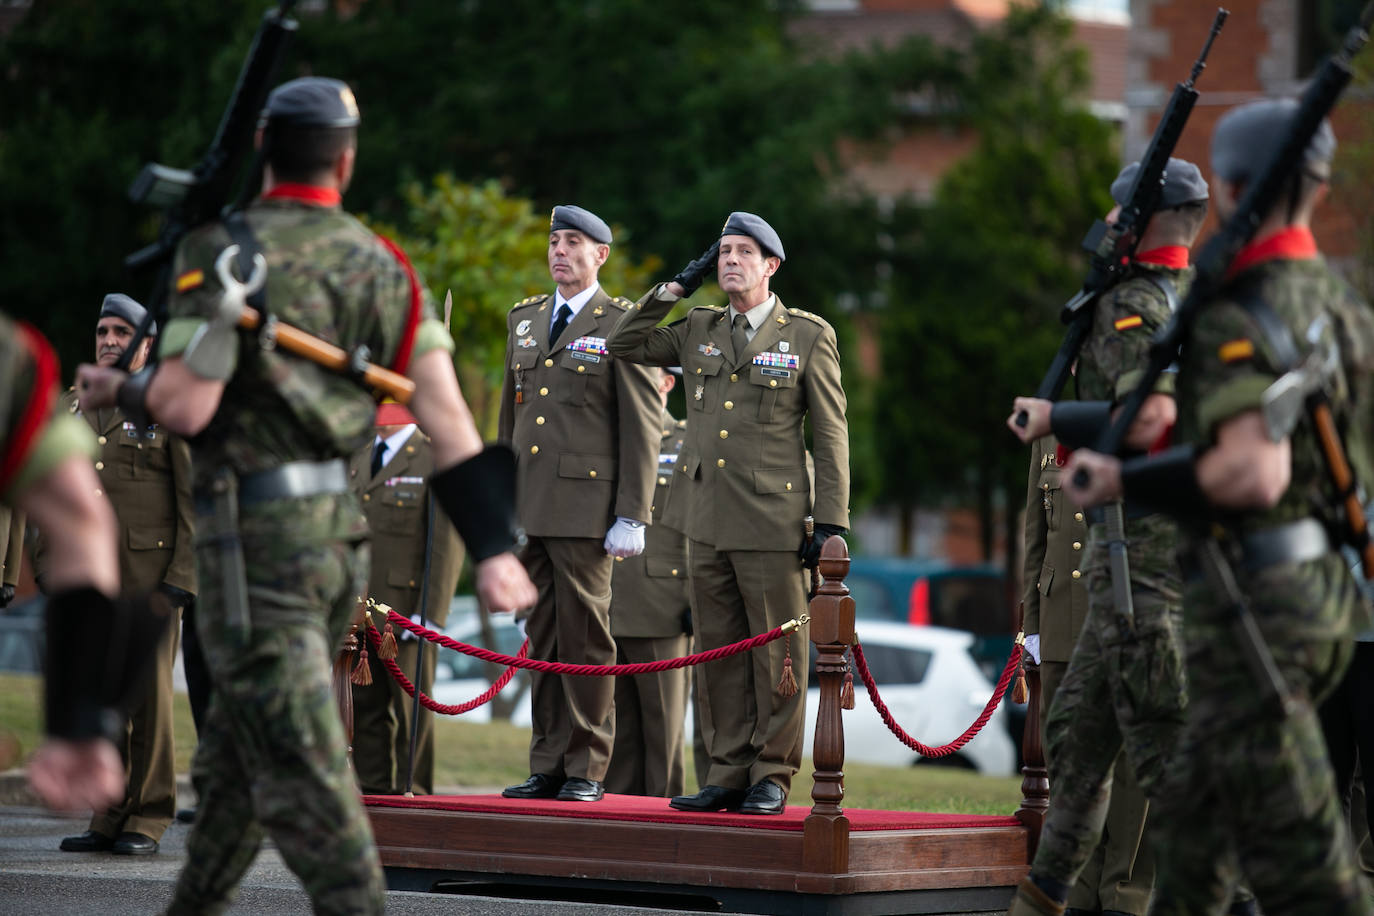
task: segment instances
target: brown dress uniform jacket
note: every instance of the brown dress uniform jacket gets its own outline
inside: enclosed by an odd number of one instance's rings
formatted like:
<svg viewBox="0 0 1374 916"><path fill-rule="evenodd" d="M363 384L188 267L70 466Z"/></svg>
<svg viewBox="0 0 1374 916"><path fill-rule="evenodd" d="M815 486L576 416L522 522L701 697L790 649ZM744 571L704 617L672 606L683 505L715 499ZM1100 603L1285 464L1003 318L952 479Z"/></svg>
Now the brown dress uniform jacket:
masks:
<svg viewBox="0 0 1374 916"><path fill-rule="evenodd" d="M1044 743L1044 728L1054 695L1066 672L1089 608L1086 579L1080 569L1085 559L1087 527L1083 511L1068 499L1062 487L1062 467L1057 460L1057 440L1049 435L1033 442L1028 480L1023 567L1024 632L1041 634L1041 676L1040 719ZM1153 860L1142 849L1140 840L1149 807L1124 752L1118 756L1102 840L1070 892L1069 905L1091 912L1105 907L1143 913L1153 885ZM1051 781L1054 776L1053 761L1049 761Z"/></svg>
<svg viewBox="0 0 1374 916"><path fill-rule="evenodd" d="M156 425L139 429L117 409L103 409L83 416L96 434L99 452L95 468L118 521L121 587L127 594L148 593L164 583L194 594L197 588L193 548L193 508L191 498L191 456L187 443ZM93 816L90 829L112 838L125 831L139 833L158 841L176 813L172 672L178 647L179 627L175 622L165 632L156 649L156 658L142 698L131 712L124 751L127 796L123 801ZM75 389L68 389L61 402L67 411L77 412ZM34 567L43 572L43 540L41 534Z"/></svg>
<svg viewBox="0 0 1374 916"><path fill-rule="evenodd" d="M665 410L662 415L662 437L657 458L657 473L652 510L653 524L646 532L645 550L641 555L615 561L612 574L611 629L617 645L617 662L626 664L656 661L685 655L689 648L686 538L661 522L686 426ZM607 792L670 797L685 791L684 739L688 675L685 667L656 673L615 678L616 733L612 756L606 779Z"/></svg>
<svg viewBox="0 0 1374 916"><path fill-rule="evenodd" d="M371 472L372 442L358 452L351 461L350 475L362 501L371 534L371 561L368 595L409 618L420 613L427 530L430 518L429 481L435 469L430 439L417 428L374 478ZM374 681L368 686L353 686L354 710L353 761L363 793L400 794L406 790L413 702L374 652L368 653ZM425 611L426 625L434 629L445 627L464 558L464 547L447 515L435 506L428 592ZM421 706L412 787L417 794L430 794L433 789L434 754L433 713ZM414 681L419 641L395 627L398 650L397 663L407 678ZM432 693L437 647L427 645L419 688L428 695ZM374 625L384 629L385 621L374 612Z"/></svg>

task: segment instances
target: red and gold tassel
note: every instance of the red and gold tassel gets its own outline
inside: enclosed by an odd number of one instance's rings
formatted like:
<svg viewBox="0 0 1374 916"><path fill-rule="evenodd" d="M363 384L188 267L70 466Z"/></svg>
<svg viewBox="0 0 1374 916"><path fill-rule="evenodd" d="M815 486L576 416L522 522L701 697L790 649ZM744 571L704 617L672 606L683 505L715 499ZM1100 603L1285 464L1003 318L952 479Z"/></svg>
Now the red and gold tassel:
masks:
<svg viewBox="0 0 1374 916"><path fill-rule="evenodd" d="M793 668L793 663L790 651L790 635L787 639L786 655L784 660L782 674L776 691L782 698L790 698L800 692Z"/></svg>
<svg viewBox="0 0 1374 916"><path fill-rule="evenodd" d="M385 625L383 634L380 645L377 651L377 655L379 659L384 660L395 659L398 655L397 641L395 637L392 623L388 620Z"/></svg>
<svg viewBox="0 0 1374 916"><path fill-rule="evenodd" d="M368 661L368 655L365 641L359 640L360 645L358 661L350 676L351 683L358 686L370 686L373 681Z"/></svg>

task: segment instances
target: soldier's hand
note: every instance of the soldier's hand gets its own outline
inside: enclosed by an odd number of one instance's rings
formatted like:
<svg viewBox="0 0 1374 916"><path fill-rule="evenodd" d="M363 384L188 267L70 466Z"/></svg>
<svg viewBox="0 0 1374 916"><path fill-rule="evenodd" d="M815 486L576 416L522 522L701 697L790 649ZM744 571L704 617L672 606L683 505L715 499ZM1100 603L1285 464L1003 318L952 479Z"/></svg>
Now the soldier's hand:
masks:
<svg viewBox="0 0 1374 916"><path fill-rule="evenodd" d="M1101 454L1087 449L1079 449L1073 452L1061 478L1067 495L1077 504L1083 506L1095 506L1120 498L1122 492L1121 477L1121 463L1118 458Z"/></svg>
<svg viewBox="0 0 1374 916"><path fill-rule="evenodd" d="M1040 639L1040 634L1027 634L1024 638L1024 648L1027 653L1035 664L1039 665L1041 660Z"/></svg>
<svg viewBox="0 0 1374 916"><path fill-rule="evenodd" d="M1023 442L1027 443L1051 433L1050 415L1054 403L1046 399L1018 397L1014 399L1013 410L1007 421L1008 428ZM1026 416L1026 422L1022 426L1019 421L1023 412Z"/></svg>
<svg viewBox="0 0 1374 916"><path fill-rule="evenodd" d="M816 568L819 562L822 545L832 536L845 534L846 529L842 527L824 523L816 523L813 536L809 541L804 537L798 553L804 567L808 569Z"/></svg>
<svg viewBox="0 0 1374 916"><path fill-rule="evenodd" d="M112 743L100 737L75 741L49 737L30 759L28 776L31 786L47 806L60 810L102 809L124 796L125 784L123 761Z"/></svg>
<svg viewBox="0 0 1374 916"><path fill-rule="evenodd" d="M698 258L689 262L673 279L670 284L677 284L683 291L669 290L684 298L690 297L700 287L705 276L716 270L720 244L718 239Z"/></svg>
<svg viewBox="0 0 1374 916"><path fill-rule="evenodd" d="M505 552L488 558L478 563L476 574L476 589L479 600L491 613L510 612L533 606L537 598L537 591L523 566L513 553Z"/></svg>
<svg viewBox="0 0 1374 916"><path fill-rule="evenodd" d="M157 588L168 600L172 607L183 610L194 602L194 595L187 591L167 583L161 583Z"/></svg>
<svg viewBox="0 0 1374 916"><path fill-rule="evenodd" d="M128 373L110 367L102 367L90 364L82 364L77 367L75 384L79 407L83 412L101 408L115 407L118 390L128 378Z"/></svg>
<svg viewBox="0 0 1374 916"><path fill-rule="evenodd" d="M645 527L643 523L619 516L616 521L608 531L602 546L611 557L626 558L636 556L643 552L645 544Z"/></svg>
<svg viewBox="0 0 1374 916"><path fill-rule="evenodd" d="M15 586L7 584L0 586L0 608L8 607L13 601L15 593Z"/></svg>

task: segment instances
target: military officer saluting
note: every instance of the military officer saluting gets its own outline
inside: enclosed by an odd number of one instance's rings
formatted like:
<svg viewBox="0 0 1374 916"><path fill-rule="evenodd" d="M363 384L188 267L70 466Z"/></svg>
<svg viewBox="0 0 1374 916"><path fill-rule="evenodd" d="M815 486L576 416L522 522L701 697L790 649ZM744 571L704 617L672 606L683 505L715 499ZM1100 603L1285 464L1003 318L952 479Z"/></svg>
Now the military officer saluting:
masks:
<svg viewBox="0 0 1374 916"><path fill-rule="evenodd" d="M816 565L823 540L848 528L849 445L835 331L819 316L786 306L768 287L785 256L779 235L758 215L735 211L724 224L720 239L669 283L656 286L620 319L609 345L613 355L651 365L682 365L689 423L663 522L687 534L693 623L704 650L719 647L771 629L805 612L807 596L802 564ZM766 648L699 666L697 694L711 766L704 790L669 802L680 810L737 810L753 814L780 814L802 755L807 666L795 665L799 692L787 698L777 694L788 649L787 640L777 640ZM712 269L730 300L729 308L695 308L682 320L665 327L655 327L680 298L693 292ZM812 425L815 490L808 479L803 425L808 415ZM811 513L817 522L815 540L803 542L803 521Z"/></svg>
<svg viewBox="0 0 1374 916"><path fill-rule="evenodd" d="M140 424L116 407L82 412L82 417L95 433L100 452L94 466L118 519L121 591L130 597L161 590L178 613L157 644L153 676L146 681L139 703L132 709L123 746L127 777L125 800L95 814L86 833L63 839L60 849L75 852L107 851L132 855L157 853L160 839L176 814L176 782L173 725L173 671L178 646L180 609L192 601L196 590L191 495L191 459L188 444L156 423ZM147 311L129 296L115 293L103 298L96 327L96 358L99 365L112 366L124 352ZM53 552L45 537L40 536L34 566L45 583ZM129 364L136 371L146 363L152 337L143 339ZM70 388L62 398L63 409L77 412L77 392Z"/></svg>
<svg viewBox="0 0 1374 916"><path fill-rule="evenodd" d="M447 622L450 603L461 571L464 550L453 524L430 498L430 483L434 470L433 445L404 405L389 401L378 406L376 439L353 457L349 474L361 497L371 536L371 562L367 595L419 623L422 599L425 625L441 629ZM403 794L408 788L419 795L433 792L434 753L433 712L420 705L415 745L413 779L410 772L413 701L374 652L368 654L373 682L368 686L353 685L353 765L364 794ZM397 635L397 663L406 677L414 681L420 641L403 628ZM426 648L420 668L419 690L431 694L437 651Z"/></svg>
<svg viewBox="0 0 1374 916"><path fill-rule="evenodd" d="M618 664L650 662L687 655L690 643L690 607L687 592L686 542L681 532L661 523L677 461L684 439L686 422L673 418L666 405L680 369L671 370L661 369L658 390L663 411L651 527L646 531L645 551L639 556L615 561L612 579L611 628L617 647ZM684 741L688 669L680 668L615 679L616 726L614 748L605 787L612 793L671 797L685 790Z"/></svg>
<svg viewBox="0 0 1374 916"><path fill-rule="evenodd" d="M529 539L521 558L540 595L527 623L531 658L570 663L611 664L617 653L610 629L611 557L631 557L644 550L645 527L650 523L661 407L650 371L609 354L606 339L630 302L605 294L596 277L610 253L611 230L601 218L577 206L557 206L552 213L546 258L557 291L518 302L509 314L505 378L501 398L499 434L516 452L518 516ZM595 801L601 798L614 738L614 682L608 678L569 677L535 672L532 678L532 731L529 779L504 791L506 797Z"/></svg>

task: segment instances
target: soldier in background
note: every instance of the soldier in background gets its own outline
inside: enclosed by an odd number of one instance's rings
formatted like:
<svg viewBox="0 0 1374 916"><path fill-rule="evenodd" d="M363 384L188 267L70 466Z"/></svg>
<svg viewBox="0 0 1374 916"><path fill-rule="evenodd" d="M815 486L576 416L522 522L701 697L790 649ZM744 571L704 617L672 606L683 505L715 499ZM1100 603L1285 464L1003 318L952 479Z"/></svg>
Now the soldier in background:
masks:
<svg viewBox="0 0 1374 916"><path fill-rule="evenodd" d="M180 610L193 601L196 590L191 497L191 456L187 443L156 423L141 424L116 407L79 412L95 434L99 453L94 466L118 520L121 589L127 597L159 590L175 609L175 617L156 646L155 661L140 702L132 711L121 750L127 769L126 795L122 802L94 814L86 833L62 839L60 849L71 852L109 851L121 855L156 854L162 836L177 812L173 701L173 670L178 649ZM112 367L122 356L147 311L130 297L115 293L103 298L96 327L96 364ZM52 553L41 529L35 553L35 567L45 584ZM135 372L146 364L152 336L141 341L129 364ZM77 392L71 388L62 398L61 409L78 413Z"/></svg>
<svg viewBox="0 0 1374 916"><path fill-rule="evenodd" d="M509 314L505 375L500 406L499 439L512 444L516 453L518 514L529 539L521 558L539 590L539 601L526 622L530 658L569 663L611 664L617 651L610 629L612 557L633 557L643 551L652 502L661 408L650 371L608 354L606 342L618 318L631 303L602 291L596 276L610 253L611 230L603 220L578 206L558 206L552 212L547 258L556 293L535 296L516 304ZM562 676L532 672L532 730L529 779L502 792L507 797L599 801L614 742L614 682L608 678Z"/></svg>
<svg viewBox="0 0 1374 916"><path fill-rule="evenodd" d="M0 569L0 609L7 607L13 601L22 565L24 535L25 531L25 514L21 511L15 511L7 506L0 506L0 561L3 565Z"/></svg>
<svg viewBox="0 0 1374 916"><path fill-rule="evenodd" d="M423 624L437 629L446 626L450 603L462 568L463 546L451 522L430 498L430 480L434 472L433 445L404 406L387 400L378 407L375 441L354 456L349 476L360 493L371 536L371 566L367 595L420 624L422 594L425 603ZM407 790L414 702L395 679L374 650L367 655L373 677L370 686L353 685L353 765L364 794L404 794ZM434 713L420 705L411 788L415 794L432 794L434 766ZM420 640L403 628L397 628L397 663L406 677L414 682ZM432 694L437 649L427 646L417 687L427 695ZM427 563L429 575L427 591L423 577ZM374 619L379 628L385 621Z"/></svg>
<svg viewBox="0 0 1374 916"><path fill-rule="evenodd" d="M784 306L769 284L786 257L778 234L758 215L735 211L725 222L718 241L670 282L653 287L618 323L609 345L615 356L651 365L682 365L687 393L688 427L664 522L687 535L693 625L704 650L724 646L774 628L805 613L808 593L801 566L816 567L824 539L844 532L848 525L849 445L838 350L833 328L817 315ZM780 814L802 755L807 672L806 629L800 629L793 671L798 691L789 697L778 694L792 638L777 640L767 648L698 666L697 700L712 766L701 792L672 798L670 806L689 811L735 810L758 815ZM729 308L694 308L684 319L662 328L655 325L713 269L730 302ZM804 427L808 417L812 428L815 486L808 479ZM804 518L815 514L815 539L803 538Z"/></svg>
<svg viewBox="0 0 1374 916"><path fill-rule="evenodd" d="M1046 742L1049 709L1065 674L1088 612L1088 595L1081 568L1088 531L1084 511L1069 502L1062 486L1062 470L1067 454L1052 436L1033 441L1024 529L1023 592L1025 647L1041 671L1039 706L1042 744ZM1145 913L1153 883L1153 859L1142 840L1148 805L1123 750L1115 760L1103 835L1070 892L1065 916L1085 916L1089 914ZM1052 800L1055 792L1056 768L1047 755Z"/></svg>
<svg viewBox="0 0 1374 916"><path fill-rule="evenodd" d="M1311 353L1322 362L1326 397L1359 481L1374 479L1368 418L1374 403L1374 317L1324 265L1309 227L1314 210L1326 193L1336 139L1323 121L1269 213L1260 214L1252 241L1238 253L1214 299L1202 304L1179 352L1177 445L1162 452L1123 460L1079 449L1066 469L1073 497L1090 506L1118 498L1160 507L1184 521L1184 616L1188 694L1187 719L1154 820L1157 881L1152 913L1217 913L1242 870L1265 912L1366 914L1374 911L1360 879L1323 742L1316 706L1337 684L1353 652L1352 633L1368 624L1368 608L1329 532L1339 531L1338 503L1312 423L1305 413L1288 425L1261 409L1272 384ZM1286 140L1298 106L1293 100L1261 100L1231 109L1216 124L1211 144L1213 200L1223 221L1235 214L1243 191ZM1236 602L1213 587L1203 565L1218 546L1233 564L1240 597L1259 632L1263 647L1236 638ZM1259 651L1269 654L1291 702L1279 703L1278 684L1257 677L1252 666ZM1024 881L1017 902L1052 897L1054 889ZM1085 487L1073 477L1081 468Z"/></svg>
<svg viewBox="0 0 1374 916"><path fill-rule="evenodd" d="M682 534L661 522L687 422L673 418L666 405L680 369L671 370L659 369L658 391L663 410L651 526L646 533L645 551L639 556L615 560L612 577L611 630L617 644L617 665L649 662L685 656L690 646L691 621L687 587L686 542ZM606 790L612 793L669 797L685 792L684 739L688 675L685 667L615 679L615 746L606 779Z"/></svg>

